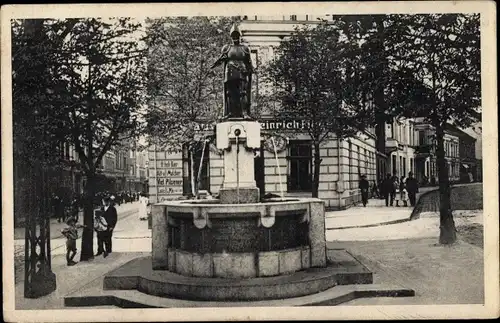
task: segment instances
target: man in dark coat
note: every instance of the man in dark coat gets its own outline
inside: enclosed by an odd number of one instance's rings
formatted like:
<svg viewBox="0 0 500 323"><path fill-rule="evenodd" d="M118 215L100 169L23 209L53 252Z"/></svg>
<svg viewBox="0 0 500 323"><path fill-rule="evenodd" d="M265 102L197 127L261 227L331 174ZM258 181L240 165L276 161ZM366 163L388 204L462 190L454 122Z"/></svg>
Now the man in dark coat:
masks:
<svg viewBox="0 0 500 323"><path fill-rule="evenodd" d="M417 180L413 176L412 172L410 172L406 181L406 189L408 193L408 197L411 206L415 206L416 200L416 194L418 191L418 184Z"/></svg>
<svg viewBox="0 0 500 323"><path fill-rule="evenodd" d="M361 180L359 182L359 187L361 191L361 196L363 205L365 208L368 201L368 195L370 186L368 180L366 179L366 175L362 175L361 178Z"/></svg>
<svg viewBox="0 0 500 323"><path fill-rule="evenodd" d="M105 257L112 252L112 234L117 222L117 212L115 207L111 203L110 196L104 198L103 216L106 221L107 225L107 230L104 236L104 243L105 247L104 256Z"/></svg>
<svg viewBox="0 0 500 323"><path fill-rule="evenodd" d="M392 206L394 201L395 193L394 181L393 180L390 174L388 174L382 183L382 185L381 190L384 197L386 206L389 206L389 196L390 198L390 205Z"/></svg>

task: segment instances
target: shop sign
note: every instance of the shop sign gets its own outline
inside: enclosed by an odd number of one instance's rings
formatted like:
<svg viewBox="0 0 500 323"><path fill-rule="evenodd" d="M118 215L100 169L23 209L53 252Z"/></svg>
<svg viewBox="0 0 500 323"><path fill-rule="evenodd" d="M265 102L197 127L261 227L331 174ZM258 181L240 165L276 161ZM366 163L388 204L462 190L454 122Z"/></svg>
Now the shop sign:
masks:
<svg viewBox="0 0 500 323"><path fill-rule="evenodd" d="M305 130L309 129L310 122L306 120L281 120L266 119L257 121L260 123L261 130ZM216 126L212 124L194 124L194 131L214 131Z"/></svg>
<svg viewBox="0 0 500 323"><path fill-rule="evenodd" d="M306 120L262 120L258 122L260 122L261 130L305 130L309 129L310 122Z"/></svg>

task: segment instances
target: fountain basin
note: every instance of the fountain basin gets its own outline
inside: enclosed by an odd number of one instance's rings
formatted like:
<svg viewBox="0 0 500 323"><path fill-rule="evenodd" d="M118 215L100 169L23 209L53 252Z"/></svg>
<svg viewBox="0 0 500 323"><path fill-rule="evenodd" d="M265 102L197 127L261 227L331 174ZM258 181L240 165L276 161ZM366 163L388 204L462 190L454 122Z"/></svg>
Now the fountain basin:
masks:
<svg viewBox="0 0 500 323"><path fill-rule="evenodd" d="M261 203L239 204L220 204L218 200L179 201L165 202L152 206L152 265L154 270L166 270L186 276L199 277L239 278L265 277L294 272L313 267L326 267L324 216L324 202L318 199L292 199L288 200L274 200Z"/></svg>

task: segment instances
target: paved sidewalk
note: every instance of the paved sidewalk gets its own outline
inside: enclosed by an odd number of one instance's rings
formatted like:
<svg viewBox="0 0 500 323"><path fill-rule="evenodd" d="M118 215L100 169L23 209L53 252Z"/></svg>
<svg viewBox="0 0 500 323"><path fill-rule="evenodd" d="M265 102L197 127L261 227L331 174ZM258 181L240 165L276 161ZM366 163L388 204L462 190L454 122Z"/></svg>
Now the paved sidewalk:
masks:
<svg viewBox="0 0 500 323"><path fill-rule="evenodd" d="M374 273L374 283L401 286L414 289L416 293L416 297L392 298L371 298L355 300L341 305L415 305L438 304L479 304L484 302L483 257L482 249L461 241L451 246L436 246L436 237L404 240L362 241L328 242L328 248L345 248ZM72 267L66 267L63 255L53 256L53 270L57 276L57 289L54 293L38 299L23 299L23 284L16 284L16 309L64 309L63 300L64 296L91 285L102 279L105 274L133 259L149 254L149 252L114 252L107 258L99 257L90 262L80 263Z"/></svg>
<svg viewBox="0 0 500 323"><path fill-rule="evenodd" d="M50 233L51 239L62 238L61 230L67 226L65 223L58 222L56 218L50 218L50 229L51 227ZM139 202L137 201L132 203L121 204L120 206L116 206L117 212L119 214L127 213L133 211L137 210L139 206ZM25 227L19 227L14 229L14 240L24 240L25 234ZM83 211L80 211L79 218L79 223L83 225Z"/></svg>
<svg viewBox="0 0 500 323"><path fill-rule="evenodd" d="M16 284L15 289L16 296L15 305L17 310L28 309L64 309L64 296L69 294L97 280L102 278L108 272L115 269L129 261L135 258L147 255L146 253L136 253L130 252L124 253L114 252L106 258L99 257L87 262L82 262L70 267L66 266L65 255L57 255L52 257L52 271L56 274L57 288L53 293L36 299L28 299L23 297L24 287L23 283Z"/></svg>
<svg viewBox="0 0 500 323"><path fill-rule="evenodd" d="M385 206L385 199L371 198L368 201L366 208L360 203L345 210L337 211L330 211L325 213L325 225L327 230L339 230L359 228L370 228L380 226L390 225L410 221L410 217L413 209L409 204L406 206L401 202L399 208L394 200L393 206ZM417 201L419 196L426 192L438 189L438 187L424 187L419 189L419 193L417 193Z"/></svg>
<svg viewBox="0 0 500 323"><path fill-rule="evenodd" d="M417 292L415 297L395 298L367 298L355 300L341 305L397 305L480 304L484 303L484 266L483 249L459 240L458 242L451 246L444 246L436 245L437 237L425 238L399 240L330 242L328 247L345 248L357 258L369 269L374 273L374 283L381 284L390 283L413 289Z"/></svg>
<svg viewBox="0 0 500 323"><path fill-rule="evenodd" d="M413 208L409 206L405 207L404 206L398 207L393 206L385 207L385 200L374 199L370 199L366 207L360 206L354 206L342 211L334 211L326 212L325 217L325 225L327 230L331 230L366 227L391 224L405 221L409 221L411 213Z"/></svg>
<svg viewBox="0 0 500 323"><path fill-rule="evenodd" d="M420 219L387 225L382 225L371 227L353 228L349 228L330 230L326 230L326 241L369 241L386 240L409 239L429 238L433 237L437 240L439 236L439 213L424 213ZM474 211L453 211L454 219L456 227L472 224L483 224L483 214L481 209Z"/></svg>
<svg viewBox="0 0 500 323"><path fill-rule="evenodd" d="M139 202L117 205L118 221L114 232L113 243L113 250L119 252L130 252L147 250L151 251L151 234L147 227L147 221L140 221L132 215L137 212L139 206ZM17 236L15 236L14 245L15 280L16 284L24 280L24 250L25 242L24 238L25 228L16 228L17 232ZM51 224L51 253L52 257L59 255L65 255L66 251L65 245L66 240L61 233L62 228L66 227L67 224L59 223L55 219ZM76 241L78 250L81 248L81 238ZM97 248L97 238L94 233L94 248ZM143 237L147 239L130 239L131 235L139 238ZM83 225L83 217L79 217L79 223ZM76 259L79 259L79 254L77 254Z"/></svg>

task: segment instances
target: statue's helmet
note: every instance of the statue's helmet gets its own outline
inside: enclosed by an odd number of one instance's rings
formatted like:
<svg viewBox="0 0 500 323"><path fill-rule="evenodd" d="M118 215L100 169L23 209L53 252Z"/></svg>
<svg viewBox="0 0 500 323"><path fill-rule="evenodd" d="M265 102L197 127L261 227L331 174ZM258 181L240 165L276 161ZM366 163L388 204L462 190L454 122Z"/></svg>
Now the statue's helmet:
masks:
<svg viewBox="0 0 500 323"><path fill-rule="evenodd" d="M237 25L238 24L233 24L230 31L230 35L233 40L239 40L241 36L241 33Z"/></svg>

